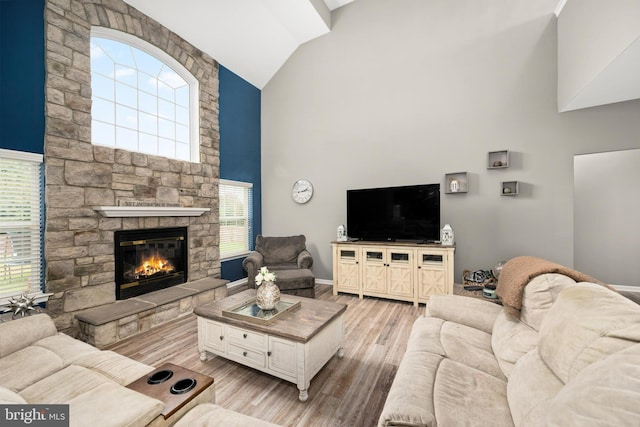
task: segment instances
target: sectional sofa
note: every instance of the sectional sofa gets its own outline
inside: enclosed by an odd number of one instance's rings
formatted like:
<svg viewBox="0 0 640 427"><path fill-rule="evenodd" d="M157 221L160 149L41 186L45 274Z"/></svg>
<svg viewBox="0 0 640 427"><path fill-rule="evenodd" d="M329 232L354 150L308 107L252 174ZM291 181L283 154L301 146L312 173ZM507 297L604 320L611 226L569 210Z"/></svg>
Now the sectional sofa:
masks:
<svg viewBox="0 0 640 427"><path fill-rule="evenodd" d="M220 407L214 404L215 397L213 384L166 420L161 414L165 407L164 402L125 387L137 379L150 373L154 368L110 351L103 351L57 331L52 319L47 314L37 314L0 323L0 405L15 404L69 404L69 418L71 427L104 426L123 427L176 425L182 427L225 425L230 426L270 426L274 425Z"/></svg>
<svg viewBox="0 0 640 427"><path fill-rule="evenodd" d="M425 316L417 319L412 328L406 352L401 362L379 419L379 426L612 426L640 426L640 306L595 280L581 281L586 276L565 267L532 257L517 257L504 266L498 282L498 292L505 306L486 301L462 296L432 296L427 305Z"/></svg>

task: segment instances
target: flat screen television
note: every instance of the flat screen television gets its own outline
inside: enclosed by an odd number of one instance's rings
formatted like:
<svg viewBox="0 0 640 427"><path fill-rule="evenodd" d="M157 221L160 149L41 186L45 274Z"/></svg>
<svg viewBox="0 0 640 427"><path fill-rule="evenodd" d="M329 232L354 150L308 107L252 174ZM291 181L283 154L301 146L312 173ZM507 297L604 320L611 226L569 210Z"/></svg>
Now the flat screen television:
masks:
<svg viewBox="0 0 640 427"><path fill-rule="evenodd" d="M440 240L440 184L425 184L409 186L347 190L347 235L352 239L371 241L390 241L431 242Z"/></svg>

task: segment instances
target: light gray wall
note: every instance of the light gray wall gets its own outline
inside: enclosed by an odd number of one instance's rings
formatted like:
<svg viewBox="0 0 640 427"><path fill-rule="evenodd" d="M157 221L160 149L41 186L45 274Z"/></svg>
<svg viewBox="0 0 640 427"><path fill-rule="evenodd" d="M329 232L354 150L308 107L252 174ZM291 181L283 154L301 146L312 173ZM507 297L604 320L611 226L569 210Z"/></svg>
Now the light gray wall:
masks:
<svg viewBox="0 0 640 427"><path fill-rule="evenodd" d="M637 52L639 48L629 48L640 36L640 27L638 23L640 16L640 3L636 0L618 0L614 3L600 0L569 0L558 17L558 49L559 53L558 74L558 109L564 111L590 106L631 99L638 95L638 61L637 53L631 55L631 51ZM619 64L614 65L614 61L621 61L629 68L618 71Z"/></svg>
<svg viewBox="0 0 640 427"><path fill-rule="evenodd" d="M458 282L463 269L491 268L498 261L525 254L543 257L569 266L573 264L573 155L580 153L640 147L640 101L633 101L559 114L556 105L556 19L553 13L558 0L400 0L358 0L333 12L333 29L329 34L301 46L262 91L262 140L263 234L268 235L306 234L316 263L314 270L319 279L332 279L330 242L336 238L336 226L346 223L346 189L444 182L444 173L468 171L470 179L469 194L442 195L442 224L451 223L456 237L455 275ZM312 180L316 193L307 205L296 205L289 196L292 184L300 177ZM511 149L512 167L499 170L486 170L487 151ZM521 195L514 197L500 197L500 181L521 180Z"/></svg>
<svg viewBox="0 0 640 427"><path fill-rule="evenodd" d="M638 273L638 261L640 261L640 223L638 219L640 208L640 149L578 155L574 161L574 210L575 214L574 227L574 264L576 268L606 282L629 286L640 286L640 277Z"/></svg>

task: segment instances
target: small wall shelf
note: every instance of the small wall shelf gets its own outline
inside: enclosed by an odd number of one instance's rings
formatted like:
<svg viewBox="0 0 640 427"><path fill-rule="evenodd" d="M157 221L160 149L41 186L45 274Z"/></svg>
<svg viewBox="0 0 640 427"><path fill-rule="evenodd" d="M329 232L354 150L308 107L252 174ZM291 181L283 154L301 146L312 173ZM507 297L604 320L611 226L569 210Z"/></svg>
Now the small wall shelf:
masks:
<svg viewBox="0 0 640 427"><path fill-rule="evenodd" d="M518 195L519 191L519 182L517 181L505 181L501 183L501 195L504 196L514 196Z"/></svg>
<svg viewBox="0 0 640 427"><path fill-rule="evenodd" d="M468 193L468 179L467 172L458 172L456 173L449 173L445 174L445 194L453 194Z"/></svg>
<svg viewBox="0 0 640 427"><path fill-rule="evenodd" d="M488 152L487 169L501 169L509 167L509 150L502 150L500 151L496 151Z"/></svg>

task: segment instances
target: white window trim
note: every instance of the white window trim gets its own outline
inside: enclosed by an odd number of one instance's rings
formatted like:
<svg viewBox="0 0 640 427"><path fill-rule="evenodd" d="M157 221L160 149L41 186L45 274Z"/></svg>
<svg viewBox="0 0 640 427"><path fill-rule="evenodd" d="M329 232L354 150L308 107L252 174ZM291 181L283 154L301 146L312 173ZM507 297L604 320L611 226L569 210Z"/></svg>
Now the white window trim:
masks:
<svg viewBox="0 0 640 427"><path fill-rule="evenodd" d="M253 183L241 181L237 181L225 179L219 179L219 185L231 185L240 187L244 187L252 189L253 187Z"/></svg>
<svg viewBox="0 0 640 427"><path fill-rule="evenodd" d="M200 114L199 105L199 81L180 63L170 55L161 49L131 34L108 28L96 26L92 26L90 36L93 37L105 38L130 45L156 58L169 66L186 81L190 88L189 95L189 107L190 121L189 125L190 133L190 161L194 163L200 163L200 129L199 118Z"/></svg>
<svg viewBox="0 0 640 427"><path fill-rule="evenodd" d="M0 149L0 157L7 159L32 162L35 163L43 164L44 155L34 153L4 149ZM41 291L34 293L30 292L26 294L28 298L34 297L34 304L38 304L47 301L49 296L54 295L51 293L44 293ZM4 296L0 298L0 307L8 305L10 299L20 297L19 293L18 295ZM39 267L44 270L44 264Z"/></svg>
<svg viewBox="0 0 640 427"><path fill-rule="evenodd" d="M249 240L248 244L249 248L245 251L232 253L224 256L220 255L220 262L227 261L236 259L243 258L251 252L250 248L251 244ZM244 187L249 189L253 189L253 183L223 179L219 179L219 185L228 185L240 187ZM253 228L253 224L249 224L249 233L251 233L251 228Z"/></svg>

